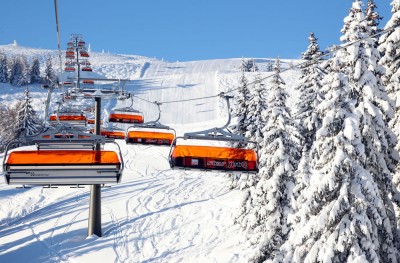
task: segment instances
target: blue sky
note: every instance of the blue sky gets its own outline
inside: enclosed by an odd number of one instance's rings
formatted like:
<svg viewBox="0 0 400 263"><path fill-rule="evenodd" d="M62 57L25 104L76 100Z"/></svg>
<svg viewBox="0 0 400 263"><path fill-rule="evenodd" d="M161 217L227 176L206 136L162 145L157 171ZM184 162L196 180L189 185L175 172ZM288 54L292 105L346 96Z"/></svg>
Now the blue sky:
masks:
<svg viewBox="0 0 400 263"><path fill-rule="evenodd" d="M66 43L72 33L82 34L87 43L91 44L92 51L140 55L173 61L184 61L209 59L246 57L273 58L279 56L283 58L298 58L308 45L307 39L309 32L313 31L319 40L320 48L324 49L331 44L339 44L340 30L343 25L343 18L347 16L352 1L337 0L333 1L323 0L298 0L276 1L254 0L123 0L58 0L62 49L66 49ZM16 40L19 45L47 49L57 49L57 40L53 0L4 0L1 5L0 26L0 44L8 44ZM391 14L390 1L376 0L379 14L384 17L381 27L385 25Z"/></svg>

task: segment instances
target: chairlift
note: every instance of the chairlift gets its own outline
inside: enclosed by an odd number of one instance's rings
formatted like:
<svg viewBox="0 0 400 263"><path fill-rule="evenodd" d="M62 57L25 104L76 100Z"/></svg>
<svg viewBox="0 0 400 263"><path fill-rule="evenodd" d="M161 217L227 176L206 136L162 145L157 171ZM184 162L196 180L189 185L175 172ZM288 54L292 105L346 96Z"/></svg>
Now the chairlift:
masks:
<svg viewBox="0 0 400 263"><path fill-rule="evenodd" d="M92 85L94 84L94 81L89 79L84 79L83 82L83 84L87 84Z"/></svg>
<svg viewBox="0 0 400 263"><path fill-rule="evenodd" d="M95 120L93 119L88 119L87 122L87 124L91 124L94 125L95 124ZM103 122L101 119L100 124L103 124Z"/></svg>
<svg viewBox="0 0 400 263"><path fill-rule="evenodd" d="M89 54L85 51L81 51L79 52L81 57L89 57Z"/></svg>
<svg viewBox="0 0 400 263"><path fill-rule="evenodd" d="M167 145L171 145L176 136L176 133L174 129L168 126L161 124L159 121L161 113L160 107L161 103L157 102L153 102L157 105L159 111L158 118L154 121L147 122L140 124L135 124L128 128L127 136L126 139L126 143L139 144Z"/></svg>
<svg viewBox="0 0 400 263"><path fill-rule="evenodd" d="M69 81L65 81L64 84L64 86L71 87L73 86L73 82Z"/></svg>
<svg viewBox="0 0 400 263"><path fill-rule="evenodd" d="M108 127L101 127L100 131L100 135L105 137L108 138L121 139L125 139L125 130L119 128L115 126L110 126ZM94 129L90 129L91 134L92 133L94 133Z"/></svg>
<svg viewBox="0 0 400 263"><path fill-rule="evenodd" d="M75 52L73 51L66 51L66 58L73 59L75 58Z"/></svg>
<svg viewBox="0 0 400 263"><path fill-rule="evenodd" d="M229 147L189 145L177 145L177 139L192 140L202 140L225 142L229 142L254 143L249 141L245 137L231 133L227 129L231 119L229 99L233 97L225 96L222 92L221 96L226 99L228 111L228 120L224 127L210 129L198 132L186 133L181 137L176 137L171 145L169 156L169 161L171 169L177 169L212 170L231 173L237 172L240 173L258 173L258 159L257 154L254 150L248 149Z"/></svg>
<svg viewBox="0 0 400 263"><path fill-rule="evenodd" d="M82 71L88 72L92 72L92 68L88 67L82 67Z"/></svg>
<svg viewBox="0 0 400 263"><path fill-rule="evenodd" d="M67 123L72 124L70 125L85 126L86 124L86 115L80 110L66 108L62 110L56 110L58 111L50 115L49 121L54 124L56 124L60 122Z"/></svg>
<svg viewBox="0 0 400 263"><path fill-rule="evenodd" d="M35 185L54 186L77 185L111 184L120 182L124 166L123 160L120 148L115 142L105 140L104 136L89 134L77 131L68 126L62 126L59 129L30 138L26 138L25 142L15 141L9 144L6 149L3 162L3 169L6 179L6 183L12 185ZM36 145L37 150L30 150L19 148L10 151L11 147L19 144L24 143L28 145ZM117 147L118 151L104 150L105 143L114 143ZM95 145L103 145L103 149L98 149Z"/></svg>
<svg viewBox="0 0 400 263"><path fill-rule="evenodd" d="M65 71L68 72L74 72L75 71L75 67L65 67Z"/></svg>
<svg viewBox="0 0 400 263"><path fill-rule="evenodd" d="M131 105L128 107L118 108L112 109L109 115L109 122L122 123L138 123L140 124L144 122L143 114L139 111L132 108L133 103L133 99L131 97Z"/></svg>
<svg viewBox="0 0 400 263"><path fill-rule="evenodd" d="M63 94L62 95L62 99L67 100L75 100L77 99L77 95L74 93L67 92ZM54 121L54 116L53 118L49 118L50 121ZM50 117L55 115L53 114ZM56 117L55 119L57 119Z"/></svg>

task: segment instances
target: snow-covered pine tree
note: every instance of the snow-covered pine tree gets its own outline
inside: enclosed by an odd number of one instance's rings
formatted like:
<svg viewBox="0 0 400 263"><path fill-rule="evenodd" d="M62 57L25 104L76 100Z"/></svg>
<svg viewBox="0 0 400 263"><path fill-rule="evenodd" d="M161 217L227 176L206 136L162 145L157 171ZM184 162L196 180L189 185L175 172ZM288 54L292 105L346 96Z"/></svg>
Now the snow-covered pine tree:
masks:
<svg viewBox="0 0 400 263"><path fill-rule="evenodd" d="M258 70L258 66L256 64L254 59L251 59L245 60L243 57L242 60L240 67L239 65L239 69L243 72L257 72Z"/></svg>
<svg viewBox="0 0 400 263"><path fill-rule="evenodd" d="M374 0L368 0L367 5L365 12L365 14L368 25L371 29L371 34L373 34L377 33L379 29L378 28L379 24L382 19L382 17L378 14L377 10L376 12L377 7Z"/></svg>
<svg viewBox="0 0 400 263"><path fill-rule="evenodd" d="M237 95L235 97L235 107L232 115L237 118L237 122L232 128L233 133L243 136L245 136L247 130L249 110L248 105L248 101L250 97L249 94L248 81L245 75L244 71L242 71L242 75L239 83ZM242 148L246 146L241 143L234 143L232 146Z"/></svg>
<svg viewBox="0 0 400 263"><path fill-rule="evenodd" d="M251 142L246 145L237 145L235 146L245 147L249 149L253 149L257 151L262 148L263 140L263 134L262 130L265 124L265 116L264 112L266 109L266 94L264 85L262 82L261 75L257 73L254 80L252 85L247 103L248 114L247 120L246 131L244 135ZM258 181L258 176L253 174L242 174L238 175L231 175L231 188L238 188L242 190L250 187L255 185Z"/></svg>
<svg viewBox="0 0 400 263"><path fill-rule="evenodd" d="M21 67L21 77L18 83L18 86L23 86L29 84L30 82L31 77L30 76L30 66L27 58L25 55L21 55L20 59Z"/></svg>
<svg viewBox="0 0 400 263"><path fill-rule="evenodd" d="M274 63L270 58L267 62L266 69L267 72L272 72L274 68Z"/></svg>
<svg viewBox="0 0 400 263"><path fill-rule="evenodd" d="M380 193L379 186L374 177L366 168L367 156L360 128L360 119L356 110L358 102L353 96L353 92L346 75L342 73L341 50L332 58L331 71L325 78L326 83L323 88L326 92L325 100L317 107L323 118L322 126L317 132L316 139L311 152L313 173L311 177L310 184L303 192L305 200L294 218L294 229L278 254L276 262L396 262L396 248L385 246L394 241L384 202ZM389 238L387 242L381 240L381 234Z"/></svg>
<svg viewBox="0 0 400 263"><path fill-rule="evenodd" d="M42 84L47 85L52 85L58 82L58 77L55 72L53 66L52 59L50 56L46 61L45 69L43 78L42 79Z"/></svg>
<svg viewBox="0 0 400 263"><path fill-rule="evenodd" d="M18 112L17 118L17 122L15 128L15 134L16 138L37 134L40 129L40 124L36 115L36 113L33 108L31 104L31 99L28 88L27 87L24 93L24 100L22 103Z"/></svg>
<svg viewBox="0 0 400 263"><path fill-rule="evenodd" d="M391 108L383 100L384 95L375 74L379 70L376 66L377 58L374 41L366 38L370 31L361 9L362 1L354 0L349 16L345 18L344 34L340 39L346 43L357 41L335 54L331 68L336 71L328 75L325 88L327 92L324 100L318 108L323 117L323 123L317 134L312 150L312 174L309 186L303 192L306 199L296 218L295 228L288 240L294 240L285 243L279 254L287 262L399 262L398 240L393 208L390 198L392 188L390 174L386 164L385 156L388 156L385 123L382 108Z"/></svg>
<svg viewBox="0 0 400 263"><path fill-rule="evenodd" d="M8 67L7 56L5 54L1 53L0 56L0 83L7 83L8 81Z"/></svg>
<svg viewBox="0 0 400 263"><path fill-rule="evenodd" d="M249 88L248 85L248 81L243 70L242 71L242 75L239 81L238 90L236 95L234 98L234 102L235 106L232 111L232 116L236 118L236 122L230 127L232 132L245 137L246 135L247 127L249 124L249 111L248 102L250 98ZM231 181L229 186L231 189L239 187L239 189L244 189L250 186L255 184L255 177L251 175L247 174L230 174ZM233 147L239 148L243 148L248 145L243 143L235 142L230 145Z"/></svg>
<svg viewBox="0 0 400 263"><path fill-rule="evenodd" d="M309 151L314 140L316 131L321 126L321 121L315 110L317 106L321 101L320 91L322 84L322 80L325 74L325 72L321 69L319 61L321 58L322 53L319 48L316 37L312 31L308 37L309 45L306 51L302 54L302 58L308 63L301 67L301 74L298 85L296 88L299 94L296 104L296 108L295 119L298 123L300 132L304 138L305 142L304 143L305 151Z"/></svg>
<svg viewBox="0 0 400 263"><path fill-rule="evenodd" d="M263 140L263 134L262 130L264 126L266 121L266 116L263 114L267 107L266 102L266 91L265 86L262 82L261 75L257 73L253 82L252 88L250 90L250 96L247 103L248 111L248 121L247 130L245 136L248 140L254 142L258 144L259 148L262 148ZM255 144L250 144L245 148L253 149L257 148Z"/></svg>
<svg viewBox="0 0 400 263"><path fill-rule="evenodd" d="M365 167L371 174L376 181L385 206L387 219L391 220L385 225L391 227L391 232L379 235L380 249L379 253L384 262L390 262L386 255L390 255L395 252L397 256L400 248L397 232L397 224L391 197L394 189L391 172L394 172L394 165L398 160L396 153L392 149L391 144L391 140L393 132L388 128L387 120L393 115L393 109L381 79L384 70L378 63L380 55L376 47L376 40L373 38L367 38L371 33L371 29L367 24L361 9L363 1L355 0L349 15L346 19L349 23L348 29L343 31L344 35L340 39L346 43L359 41L345 49L347 53L344 61L346 66L345 71L349 78L349 83L353 92L353 99L357 100L356 114L359 118L359 122L362 139L365 148L366 160ZM386 237L388 234L390 238Z"/></svg>
<svg viewBox="0 0 400 263"><path fill-rule="evenodd" d="M286 103L287 94L284 90L284 83L280 75L280 60L276 59L275 74L272 80L269 89L267 103L268 106L265 112L266 119L266 123L263 130L264 136L264 140L260 155L260 170L259 175L260 179L256 186L250 188L247 192L238 216L234 221L242 227L251 246L257 247L256 252L252 260L256 262L262 262L266 260L274 258L275 253L286 239L290 229L287 223L287 216L292 213L291 200L292 202L292 190L295 183L294 176L294 172L297 167L299 155L296 145L299 141L299 135L290 116Z"/></svg>
<svg viewBox="0 0 400 263"><path fill-rule="evenodd" d="M9 80L10 83L15 86L20 86L20 83L23 76L22 75L23 72L22 71L23 67L21 63L21 60L19 56L15 56L15 58L14 56L11 63L10 63Z"/></svg>
<svg viewBox="0 0 400 263"><path fill-rule="evenodd" d="M15 125L19 108L20 108L21 102L16 103L18 104L12 106L3 104L0 104L0 152L4 152L5 148L9 142L15 139L14 125Z"/></svg>
<svg viewBox="0 0 400 263"><path fill-rule="evenodd" d="M382 75L383 82L390 98L393 102L394 112L393 117L389 124L389 125L395 136L391 143L395 145L393 148L398 152L400 151L400 48L398 44L400 41L400 28L396 26L396 28L382 35L379 40L379 51L381 52L382 56L379 62L385 69L385 74ZM387 29L400 24L400 0L395 0L391 2L392 8L392 16L387 23L384 29ZM400 167L398 164L395 169L394 182L398 188L400 186Z"/></svg>
<svg viewBox="0 0 400 263"><path fill-rule="evenodd" d="M34 84L35 83L41 83L40 69L40 65L38 57L34 57L32 61L31 67L30 70L30 83Z"/></svg>
<svg viewBox="0 0 400 263"><path fill-rule="evenodd" d="M250 63L251 67L250 68L251 72L258 72L259 70L259 69L254 59L251 59L249 63Z"/></svg>
<svg viewBox="0 0 400 263"><path fill-rule="evenodd" d="M309 179L311 172L309 165L309 152L314 141L316 132L320 127L322 122L321 118L317 113L316 108L322 100L321 93L322 82L323 78L326 74L320 65L322 53L319 48L316 37L312 31L309 35L309 45L306 51L301 54L306 63L301 68L301 73L298 86L295 87L299 94L295 106L296 106L294 119L298 127L299 131L302 136L302 156L300 162L299 167L295 173L296 181L296 185L293 191L293 196L295 200L301 195L301 191L309 184Z"/></svg>

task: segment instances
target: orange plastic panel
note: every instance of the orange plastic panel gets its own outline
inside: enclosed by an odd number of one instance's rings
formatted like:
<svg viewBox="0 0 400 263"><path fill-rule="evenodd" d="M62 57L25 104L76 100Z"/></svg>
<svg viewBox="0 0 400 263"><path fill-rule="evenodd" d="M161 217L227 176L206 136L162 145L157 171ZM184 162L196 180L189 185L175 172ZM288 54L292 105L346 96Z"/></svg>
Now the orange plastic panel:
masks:
<svg viewBox="0 0 400 263"><path fill-rule="evenodd" d="M41 150L39 151L19 151L11 152L7 161L7 165L77 165L81 164L85 165L94 164L120 164L118 157L116 152L112 151L96 151L74 150Z"/></svg>
<svg viewBox="0 0 400 263"><path fill-rule="evenodd" d="M74 116L62 115L58 117L60 121L84 121L86 120L86 116L80 116L82 115ZM58 118L54 115L51 115L50 117L50 121L56 121L57 119Z"/></svg>
<svg viewBox="0 0 400 263"><path fill-rule="evenodd" d="M142 115L134 114L117 114L113 113L115 114L110 114L109 119L110 122L119 122L136 123L143 123L143 117Z"/></svg>
<svg viewBox="0 0 400 263"><path fill-rule="evenodd" d="M100 134L103 136L110 138L125 139L125 133L124 131L108 130L100 130ZM93 133L94 133L94 129L90 129L90 132Z"/></svg>
<svg viewBox="0 0 400 263"><path fill-rule="evenodd" d="M141 131L129 131L128 134L128 138L134 138L153 139L161 139L170 140L170 141L174 140L174 134L170 133L162 132Z"/></svg>
<svg viewBox="0 0 400 263"><path fill-rule="evenodd" d="M182 145L178 145L173 148L172 156L173 158L182 157L202 157L222 159L237 159L249 161L257 161L257 156L253 150L237 148L220 147L202 146Z"/></svg>
<svg viewBox="0 0 400 263"><path fill-rule="evenodd" d="M93 119L88 119L87 123L88 121L88 124L95 124L95 120ZM103 122L101 119L100 124L103 124Z"/></svg>
<svg viewBox="0 0 400 263"><path fill-rule="evenodd" d="M125 137L125 132L121 131L111 131L101 130L100 134L106 137L113 138L117 138L124 139Z"/></svg>

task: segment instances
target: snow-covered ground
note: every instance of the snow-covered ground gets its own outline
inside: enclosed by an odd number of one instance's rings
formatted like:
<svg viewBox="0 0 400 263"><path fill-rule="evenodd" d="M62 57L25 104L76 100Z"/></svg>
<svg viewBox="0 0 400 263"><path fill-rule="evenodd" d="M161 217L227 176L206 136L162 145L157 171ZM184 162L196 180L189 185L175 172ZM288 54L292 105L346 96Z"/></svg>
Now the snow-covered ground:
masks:
<svg viewBox="0 0 400 263"><path fill-rule="evenodd" d="M87 237L89 187L79 189L66 187L52 188L33 187L28 189L17 189L4 183L4 178L0 178L0 262L230 262L246 262L249 253L241 242L239 229L233 225L233 219L242 198L242 192L238 190L229 190L229 177L222 173L169 170L168 160L169 147L158 146L128 145L122 140L117 140L122 149L125 165L122 183L102 189L102 237ZM178 136L188 131L202 130L223 125L226 120L226 106L218 97L180 102L173 101L213 96L236 88L241 74L239 68L242 58L171 63L139 56L90 53L93 72L89 76L129 79L124 88L134 94L133 107L143 112L146 121L155 120L158 114L156 105L146 101L164 102L161 106L161 122L176 128ZM0 46L0 50L8 55L23 53L29 56L38 55L43 62L46 56L58 56L56 51L9 46ZM0 102L13 104L22 97L24 89L4 84L0 86ZM36 86L30 88L34 108L42 115L47 91ZM129 106L131 101L120 101L115 99L103 100L103 114L105 118L112 107ZM295 96L292 88L298 76L298 72L291 70L282 74L292 95L290 104ZM266 70L268 59L255 59L263 77L270 75ZM283 60L283 68L288 68L290 61ZM53 102L57 101L60 90L53 95ZM247 78L252 81L254 73L248 73Z"/></svg>

